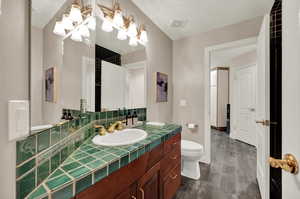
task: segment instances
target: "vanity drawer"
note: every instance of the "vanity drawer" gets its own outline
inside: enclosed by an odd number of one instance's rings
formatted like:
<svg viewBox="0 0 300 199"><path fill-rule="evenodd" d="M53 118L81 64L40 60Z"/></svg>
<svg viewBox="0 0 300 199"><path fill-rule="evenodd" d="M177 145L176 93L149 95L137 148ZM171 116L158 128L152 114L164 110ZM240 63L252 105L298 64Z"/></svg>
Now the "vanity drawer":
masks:
<svg viewBox="0 0 300 199"><path fill-rule="evenodd" d="M178 134L174 136L168 140L164 143L164 153L167 154L174 150L175 149L179 149L180 151L181 138L181 134Z"/></svg>
<svg viewBox="0 0 300 199"><path fill-rule="evenodd" d="M175 195L177 191L180 186L181 182L181 168L179 164L178 166L169 172L167 176L163 181L162 186L163 195L163 199L172 199L174 195Z"/></svg>
<svg viewBox="0 0 300 199"><path fill-rule="evenodd" d="M180 167L181 163L181 159L180 144L179 145L179 149L178 147L173 149L173 151L172 151L163 158L161 162L162 167L161 170L163 178L165 178L169 171L173 169L178 166Z"/></svg>

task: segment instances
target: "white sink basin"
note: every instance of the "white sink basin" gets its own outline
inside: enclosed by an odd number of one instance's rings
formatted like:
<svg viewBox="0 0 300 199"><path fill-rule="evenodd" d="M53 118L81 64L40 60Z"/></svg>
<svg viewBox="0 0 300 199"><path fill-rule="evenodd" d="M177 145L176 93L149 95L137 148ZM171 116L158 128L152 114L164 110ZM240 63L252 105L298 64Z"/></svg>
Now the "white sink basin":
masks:
<svg viewBox="0 0 300 199"><path fill-rule="evenodd" d="M142 140L146 138L148 133L143 130L137 129L124 129L124 130L113 132L115 133L108 133L107 135L103 136L98 135L93 138L92 142L97 145L108 146L119 146L133 144Z"/></svg>

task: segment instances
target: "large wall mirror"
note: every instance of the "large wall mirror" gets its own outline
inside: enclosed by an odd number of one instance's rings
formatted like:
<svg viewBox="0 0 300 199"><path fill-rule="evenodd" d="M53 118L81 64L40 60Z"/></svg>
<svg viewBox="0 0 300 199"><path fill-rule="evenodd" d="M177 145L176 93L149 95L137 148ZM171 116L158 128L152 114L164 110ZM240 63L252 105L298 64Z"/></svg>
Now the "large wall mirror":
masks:
<svg viewBox="0 0 300 199"><path fill-rule="evenodd" d="M82 104L84 103L86 111L97 112L123 109L142 108L146 107L146 70L147 60L145 46L140 44L129 42L129 39L120 37L119 32L115 29L110 29L97 12L99 2L108 7L112 7L112 0L102 0L98 2L93 0L76 1L86 8L87 17L80 19L76 13L76 9L72 14L72 4L75 0L31 0L32 10L31 23L31 119L32 133L51 127L61 121L62 113L63 109L80 110Z"/></svg>

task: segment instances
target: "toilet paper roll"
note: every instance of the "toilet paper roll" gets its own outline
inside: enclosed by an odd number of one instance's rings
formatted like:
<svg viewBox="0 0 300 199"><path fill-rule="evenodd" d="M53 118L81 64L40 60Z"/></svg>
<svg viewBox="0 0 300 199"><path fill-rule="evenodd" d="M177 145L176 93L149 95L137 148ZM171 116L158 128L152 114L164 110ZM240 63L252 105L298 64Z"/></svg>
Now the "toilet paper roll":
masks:
<svg viewBox="0 0 300 199"><path fill-rule="evenodd" d="M187 126L189 129L193 129L197 127L197 125L192 123L188 123L190 124L187 124Z"/></svg>

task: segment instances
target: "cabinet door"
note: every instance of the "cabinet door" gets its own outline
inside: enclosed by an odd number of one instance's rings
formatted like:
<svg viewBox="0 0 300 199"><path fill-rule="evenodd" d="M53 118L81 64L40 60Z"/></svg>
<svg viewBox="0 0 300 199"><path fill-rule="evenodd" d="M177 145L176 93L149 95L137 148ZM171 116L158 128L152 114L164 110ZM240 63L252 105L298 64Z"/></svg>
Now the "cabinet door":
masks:
<svg viewBox="0 0 300 199"><path fill-rule="evenodd" d="M163 199L172 199L176 193L180 186L181 182L181 168L179 164L178 166L169 172L169 173L164 180L162 184L163 194Z"/></svg>
<svg viewBox="0 0 300 199"><path fill-rule="evenodd" d="M210 117L211 125L217 127L217 107L218 109L217 104L217 87L215 86L211 86L211 91L210 95L211 93L210 110Z"/></svg>
<svg viewBox="0 0 300 199"><path fill-rule="evenodd" d="M137 185L136 183L134 184L129 187L126 190L122 191L122 193L118 195L115 199L137 199Z"/></svg>
<svg viewBox="0 0 300 199"><path fill-rule="evenodd" d="M160 199L160 163L158 163L147 172L138 182L138 199Z"/></svg>

